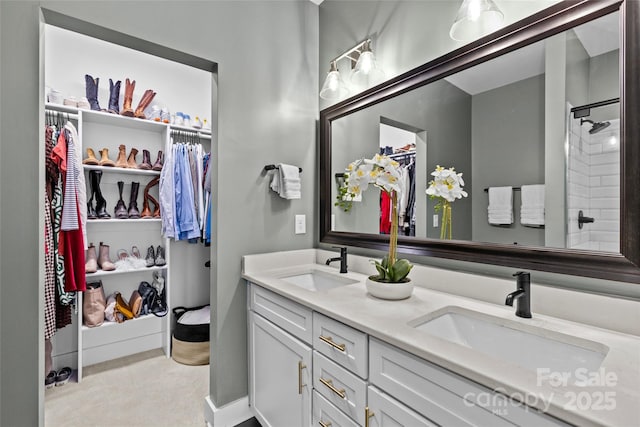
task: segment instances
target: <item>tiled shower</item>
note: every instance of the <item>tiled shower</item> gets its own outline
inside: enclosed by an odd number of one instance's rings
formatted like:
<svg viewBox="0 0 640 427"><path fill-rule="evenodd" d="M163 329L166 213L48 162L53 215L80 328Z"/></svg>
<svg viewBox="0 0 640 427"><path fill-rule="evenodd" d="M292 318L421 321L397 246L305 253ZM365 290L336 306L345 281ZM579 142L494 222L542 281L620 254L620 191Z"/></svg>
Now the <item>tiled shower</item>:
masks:
<svg viewBox="0 0 640 427"><path fill-rule="evenodd" d="M609 120L610 125L604 129L591 134L592 124L585 122L581 125L581 119L570 116L570 121L568 141L567 202L568 221L566 243L568 248L602 251L620 253L619 235L620 225L620 119ZM594 223L585 223L580 230L577 216L581 210L586 217L593 218Z"/></svg>

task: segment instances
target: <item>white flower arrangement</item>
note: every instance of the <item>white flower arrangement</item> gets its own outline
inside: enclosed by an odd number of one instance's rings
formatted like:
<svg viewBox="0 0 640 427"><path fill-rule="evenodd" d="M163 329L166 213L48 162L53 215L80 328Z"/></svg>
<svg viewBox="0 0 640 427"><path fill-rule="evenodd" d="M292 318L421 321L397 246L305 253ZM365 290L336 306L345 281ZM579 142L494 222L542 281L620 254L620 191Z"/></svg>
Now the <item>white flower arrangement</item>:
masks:
<svg viewBox="0 0 640 427"><path fill-rule="evenodd" d="M370 184L389 194L391 199L392 211L391 216L392 220L389 247L389 254L385 256L381 262L373 261L378 272L378 276L371 276L370 280L389 283L405 283L409 281L407 277L413 265L406 259L396 259L398 227L397 199L400 188L399 182L401 177L401 170L398 162L385 155L376 154L372 159L360 159L349 164L346 169L344 183L339 189L336 204L346 211L350 210L353 202L367 189Z"/></svg>
<svg viewBox="0 0 640 427"><path fill-rule="evenodd" d="M441 233L440 238L444 239L447 235L448 230L448 239L451 239L452 233L451 208L451 203L469 195L462 188L464 185L463 174L455 171L454 167L446 168L437 165L436 170L430 174L435 178L428 183L430 184L425 193L433 199L438 198L439 200L434 208L436 212L443 210L443 216L441 226Z"/></svg>

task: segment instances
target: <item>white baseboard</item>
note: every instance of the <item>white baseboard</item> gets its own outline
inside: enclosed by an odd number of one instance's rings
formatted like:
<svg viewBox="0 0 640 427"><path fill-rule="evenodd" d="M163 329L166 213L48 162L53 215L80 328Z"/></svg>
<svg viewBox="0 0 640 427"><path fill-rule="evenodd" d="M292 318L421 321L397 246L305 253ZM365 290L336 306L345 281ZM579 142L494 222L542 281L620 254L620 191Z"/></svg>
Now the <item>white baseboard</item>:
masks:
<svg viewBox="0 0 640 427"><path fill-rule="evenodd" d="M253 417L253 413L250 409L247 396L230 403L217 409L208 395L205 399L204 410L204 417L208 427L233 427Z"/></svg>

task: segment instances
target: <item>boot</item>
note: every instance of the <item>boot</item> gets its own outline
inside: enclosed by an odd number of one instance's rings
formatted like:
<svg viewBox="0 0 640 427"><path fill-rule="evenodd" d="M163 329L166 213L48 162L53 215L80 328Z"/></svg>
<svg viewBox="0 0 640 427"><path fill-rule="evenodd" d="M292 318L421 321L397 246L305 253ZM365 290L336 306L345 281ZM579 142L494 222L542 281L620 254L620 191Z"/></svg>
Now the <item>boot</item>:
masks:
<svg viewBox="0 0 640 427"><path fill-rule="evenodd" d="M108 112L115 114L119 114L119 97L120 93L121 81L119 80L114 84L112 80L113 79L109 79L110 86L109 107Z"/></svg>
<svg viewBox="0 0 640 427"><path fill-rule="evenodd" d="M159 203L153 196L149 195L148 197L150 202L154 203L154 210L152 216L152 218L159 218L161 217L160 212L160 205Z"/></svg>
<svg viewBox="0 0 640 427"><path fill-rule="evenodd" d="M95 246L91 242L87 250L85 269L86 274L95 273L97 270L97 255Z"/></svg>
<svg viewBox="0 0 640 427"><path fill-rule="evenodd" d="M128 157L127 162L128 168L129 168L137 169L136 156L138 152L137 148L132 148Z"/></svg>
<svg viewBox="0 0 640 427"><path fill-rule="evenodd" d="M124 201L122 197L124 182L122 181L118 181L119 199L114 209L114 214L117 219L127 219L128 217L127 209Z"/></svg>
<svg viewBox="0 0 640 427"><path fill-rule="evenodd" d="M136 118L146 119L144 111L149 105L152 101L156 94L156 93L151 90L146 90L137 107L134 114Z"/></svg>
<svg viewBox="0 0 640 427"><path fill-rule="evenodd" d="M90 165L99 165L99 162L95 155L95 154L92 148L87 148L87 155L88 157L83 160L83 164Z"/></svg>
<svg viewBox="0 0 640 427"><path fill-rule="evenodd" d="M148 191L157 184L159 183L159 177L156 177L149 182L146 186L144 190L143 197L143 210L141 214L141 218L147 219L149 218L153 218L153 215L150 209L149 204L149 200L151 197ZM153 201L157 209L158 205L154 198Z"/></svg>
<svg viewBox="0 0 640 427"><path fill-rule="evenodd" d="M128 213L128 218L136 219L140 218L140 214L138 210L137 203L137 198L139 186L139 182L132 182L131 185L130 201Z"/></svg>
<svg viewBox="0 0 640 427"><path fill-rule="evenodd" d="M93 185L91 175L90 176L89 182L90 198L87 203L87 218L90 219L97 219L98 217L95 209L93 205L94 193Z"/></svg>
<svg viewBox="0 0 640 427"><path fill-rule="evenodd" d="M94 79L89 74L85 75L86 91L86 97L89 102L91 109L97 111L101 111L101 109L98 100L98 90L99 78Z"/></svg>
<svg viewBox="0 0 640 427"><path fill-rule="evenodd" d="M128 165L126 157L126 147L124 144L120 144L119 147L119 151L117 160L115 164L116 167L124 168L128 168Z"/></svg>
<svg viewBox="0 0 640 427"><path fill-rule="evenodd" d="M107 148L102 148L104 149L100 151L101 156L101 160L99 161L99 165L102 166L114 167L115 166L115 162L114 162L108 157L109 153Z"/></svg>
<svg viewBox="0 0 640 427"><path fill-rule="evenodd" d="M123 102L123 106L122 110L120 114L124 116L130 117L134 117L134 112L132 108L132 104L133 94L135 87L135 79L132 83L128 78L125 81L125 92Z"/></svg>
<svg viewBox="0 0 640 427"><path fill-rule="evenodd" d="M138 169L148 170L152 170L152 166L150 163L150 153L147 149L143 149L143 158L142 163L137 166Z"/></svg>
<svg viewBox="0 0 640 427"><path fill-rule="evenodd" d="M152 168L152 170L157 171L161 171L163 166L163 153L161 149L158 153L157 159Z"/></svg>
<svg viewBox="0 0 640 427"><path fill-rule="evenodd" d="M101 193L100 184L101 179L102 175L102 171L96 171L93 170L89 171L92 190L95 194L96 202L96 213L98 218L103 219L111 218L111 217L106 210L106 201Z"/></svg>
<svg viewBox="0 0 640 427"><path fill-rule="evenodd" d="M109 251L110 248L109 245L103 245L103 242L100 242L99 251L99 257L98 255L97 263L101 270L106 271L111 271L115 270L115 264L110 260Z"/></svg>

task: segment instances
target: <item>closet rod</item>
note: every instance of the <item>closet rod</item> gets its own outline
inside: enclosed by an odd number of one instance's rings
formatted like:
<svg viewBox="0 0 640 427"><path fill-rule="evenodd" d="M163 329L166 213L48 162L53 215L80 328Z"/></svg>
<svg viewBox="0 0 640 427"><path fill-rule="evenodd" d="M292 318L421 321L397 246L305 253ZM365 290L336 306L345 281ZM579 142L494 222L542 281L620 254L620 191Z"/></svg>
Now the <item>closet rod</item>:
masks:
<svg viewBox="0 0 640 427"><path fill-rule="evenodd" d="M46 110L45 113L47 115L57 116L63 119L67 120L74 119L72 120L76 120L80 119L78 114L59 112L50 110Z"/></svg>

